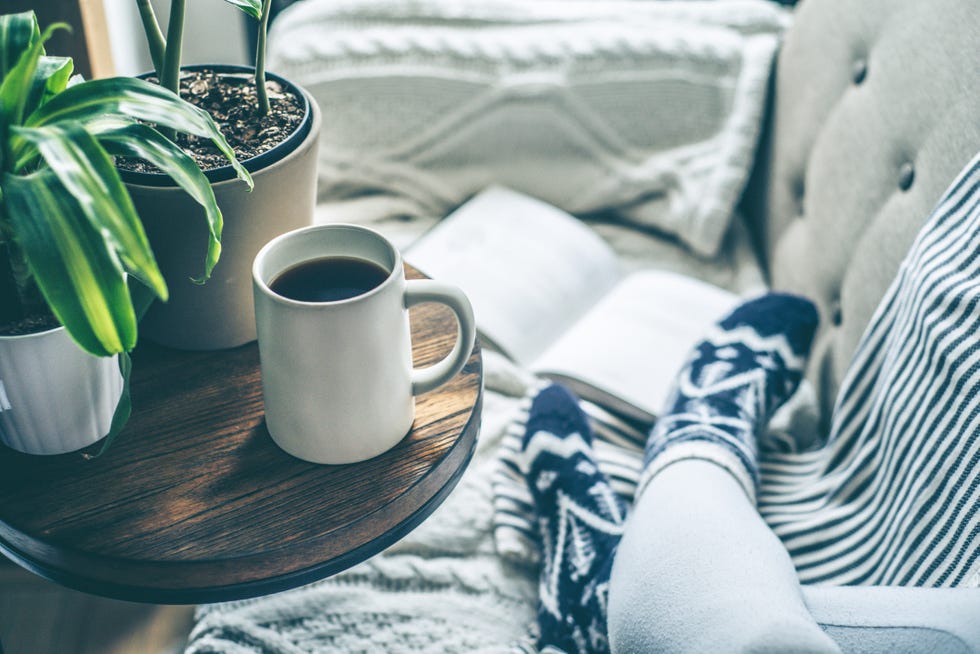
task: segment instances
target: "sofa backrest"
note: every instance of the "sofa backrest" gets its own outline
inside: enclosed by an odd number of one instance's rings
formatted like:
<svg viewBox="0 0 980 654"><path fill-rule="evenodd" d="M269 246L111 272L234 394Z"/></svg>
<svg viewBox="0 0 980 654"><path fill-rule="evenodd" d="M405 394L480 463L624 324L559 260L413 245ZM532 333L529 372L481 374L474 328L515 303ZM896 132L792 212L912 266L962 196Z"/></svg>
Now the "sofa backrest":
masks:
<svg viewBox="0 0 980 654"><path fill-rule="evenodd" d="M818 304L822 322L812 353L808 377L815 385L825 419L829 416L837 390L859 340L917 232L944 190L980 147L980 3L973 0L804 0L798 7L794 25L786 35L777 62L769 130L760 148L760 168L753 177L756 196L749 204L755 214L751 216L774 288L805 294Z"/></svg>

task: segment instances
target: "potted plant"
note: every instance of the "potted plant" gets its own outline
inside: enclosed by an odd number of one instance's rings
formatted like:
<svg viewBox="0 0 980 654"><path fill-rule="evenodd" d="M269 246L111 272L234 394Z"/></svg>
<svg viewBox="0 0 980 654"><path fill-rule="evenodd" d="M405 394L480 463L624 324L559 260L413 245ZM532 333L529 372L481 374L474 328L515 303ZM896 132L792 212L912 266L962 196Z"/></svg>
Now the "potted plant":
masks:
<svg viewBox="0 0 980 654"><path fill-rule="evenodd" d="M113 164L113 155L137 156L153 162L202 208L205 237L196 277L206 279L219 256L222 217L208 182L192 158L151 125L209 140L230 161L236 176L251 183L210 116L161 87L128 77L81 82L72 79L72 59L46 56L43 46L54 30L68 27L57 23L41 33L33 12L0 16L0 330L0 436L6 445L27 453L51 454L77 450L119 430L129 416L128 380L129 354L137 341L137 319L147 296L167 300L168 288L156 262L139 217Z"/></svg>
<svg viewBox="0 0 980 654"><path fill-rule="evenodd" d="M141 326L143 334L158 343L184 349L221 349L243 344L256 339L250 265L261 246L277 235L312 223L316 196L316 170L320 117L316 103L297 85L265 71L265 43L271 0L227 0L260 22L255 67L210 65L181 68L180 57L185 0L172 0L166 35L162 32L149 0L137 0L157 81L212 114L256 184L251 194L233 182L228 166L212 166L213 153L207 143L190 139L178 141L201 162L226 220L221 264L216 268L211 282L204 286L194 285L189 278L199 257L200 210L165 177L137 163L122 175L143 220L171 294L169 302L152 306Z"/></svg>

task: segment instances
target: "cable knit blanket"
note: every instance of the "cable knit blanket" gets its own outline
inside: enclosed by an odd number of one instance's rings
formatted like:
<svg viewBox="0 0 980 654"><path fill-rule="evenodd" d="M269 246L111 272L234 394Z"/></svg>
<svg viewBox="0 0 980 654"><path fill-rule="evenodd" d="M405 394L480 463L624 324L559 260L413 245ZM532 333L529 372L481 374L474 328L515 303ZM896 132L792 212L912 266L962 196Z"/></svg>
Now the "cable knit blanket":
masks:
<svg viewBox="0 0 980 654"><path fill-rule="evenodd" d="M527 193L575 214L607 211L620 219L673 234L695 252L708 257L718 252L749 170L758 135L771 61L789 14L765 0L729 0L722 2L676 2L509 0L305 0L283 14L272 29L269 67L304 85L323 109L320 191L336 199L377 191L412 200L418 210L439 217L494 182Z"/></svg>
<svg viewBox="0 0 980 654"><path fill-rule="evenodd" d="M305 85L324 108L318 222L356 222L377 228L402 248L468 196L493 182L504 183L578 213L614 210L589 222L616 250L626 268L669 268L744 294L763 284L746 231L738 220L730 230L732 209L749 169L775 36L786 23L786 13L762 0L660 3L623 1L307 0L284 12L273 31L270 67ZM447 501L423 524L386 552L320 583L264 598L199 607L187 654L279 652L528 652L537 599L537 567L501 557L494 547L491 478L497 468L496 455L532 378L502 357L485 351L485 397L480 439L471 465ZM717 253L710 259L699 258L641 227L650 225L675 234L697 253ZM507 109L476 130L472 124L495 102ZM732 66L724 63L744 47L756 53ZM391 75L400 62L408 62L409 75ZM669 93L643 96L646 87Z"/></svg>

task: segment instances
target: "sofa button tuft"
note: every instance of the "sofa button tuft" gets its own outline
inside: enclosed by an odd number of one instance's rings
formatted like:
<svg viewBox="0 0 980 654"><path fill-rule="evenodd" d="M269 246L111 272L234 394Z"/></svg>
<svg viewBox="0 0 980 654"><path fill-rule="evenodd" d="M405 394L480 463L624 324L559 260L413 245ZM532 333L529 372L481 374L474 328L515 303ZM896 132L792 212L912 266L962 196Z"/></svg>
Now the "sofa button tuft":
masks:
<svg viewBox="0 0 980 654"><path fill-rule="evenodd" d="M791 188L792 198L796 207L796 212L802 219L804 211L803 199L805 191L805 179L803 174L793 180Z"/></svg>
<svg viewBox="0 0 980 654"><path fill-rule="evenodd" d="M899 187L902 191L907 191L912 186L915 176L915 172L913 164L909 162L905 162L901 167L899 171L899 177L898 181Z"/></svg>
<svg viewBox="0 0 980 654"><path fill-rule="evenodd" d="M862 59L855 62L852 72L852 77L854 84L859 85L863 83L867 75L868 66L866 60Z"/></svg>
<svg viewBox="0 0 980 654"><path fill-rule="evenodd" d="M836 300L831 307L830 315L831 321L833 325L839 327L842 323L843 316L841 304L839 300Z"/></svg>

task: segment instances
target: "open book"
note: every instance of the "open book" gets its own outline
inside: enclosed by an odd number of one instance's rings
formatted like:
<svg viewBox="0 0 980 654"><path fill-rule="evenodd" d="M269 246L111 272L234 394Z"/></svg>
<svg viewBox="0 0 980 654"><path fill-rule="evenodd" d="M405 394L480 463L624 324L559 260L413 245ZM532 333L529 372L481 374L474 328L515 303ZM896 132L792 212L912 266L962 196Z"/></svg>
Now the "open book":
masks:
<svg viewBox="0 0 980 654"><path fill-rule="evenodd" d="M614 251L588 226L553 206L502 187L490 187L459 208L409 247L405 259L431 277L456 283L470 298L482 338L518 363L536 373L563 382L581 396L628 417L650 421L662 410L676 375L708 328L738 303L738 296L700 281L674 273L650 270L622 276Z"/></svg>

